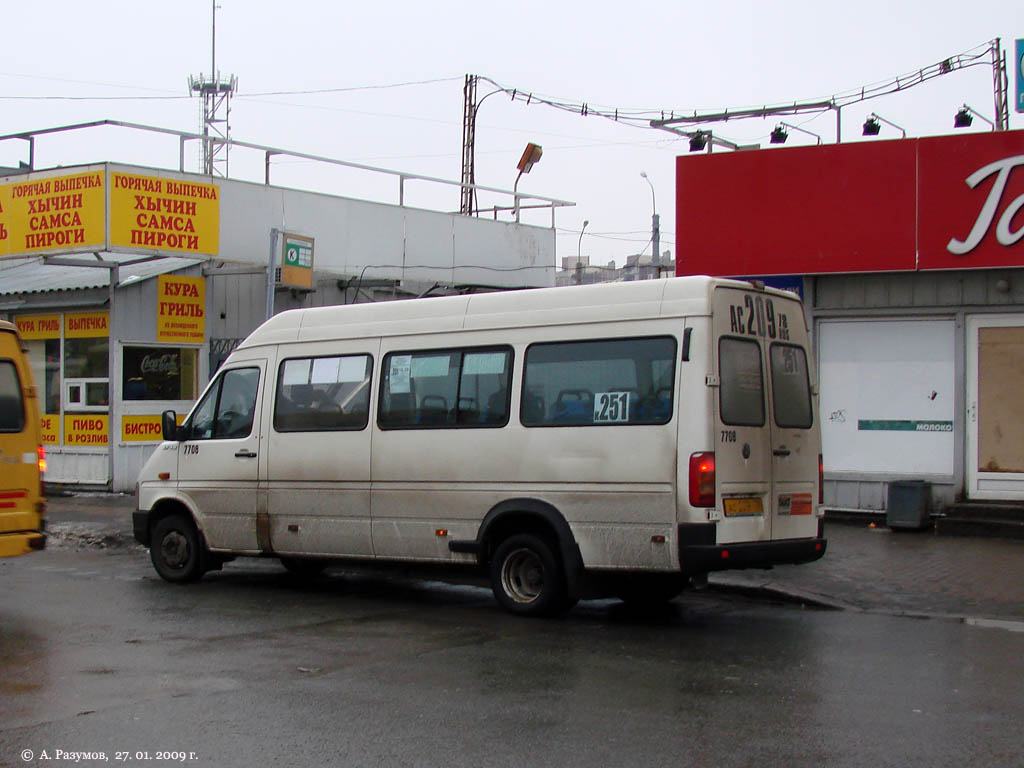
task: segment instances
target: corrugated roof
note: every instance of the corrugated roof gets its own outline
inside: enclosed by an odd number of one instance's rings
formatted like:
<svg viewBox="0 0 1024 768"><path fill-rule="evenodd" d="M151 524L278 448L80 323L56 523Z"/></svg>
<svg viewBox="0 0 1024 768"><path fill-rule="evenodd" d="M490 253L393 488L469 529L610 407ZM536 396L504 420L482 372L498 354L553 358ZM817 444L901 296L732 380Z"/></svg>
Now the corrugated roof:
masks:
<svg viewBox="0 0 1024 768"><path fill-rule="evenodd" d="M110 270L95 267L61 266L35 261L0 271L0 295L5 295L109 287ZM192 259L167 257L120 267L119 279L122 284L133 277L135 282L182 269L200 262ZM134 254L104 254L104 261L121 262L139 258Z"/></svg>

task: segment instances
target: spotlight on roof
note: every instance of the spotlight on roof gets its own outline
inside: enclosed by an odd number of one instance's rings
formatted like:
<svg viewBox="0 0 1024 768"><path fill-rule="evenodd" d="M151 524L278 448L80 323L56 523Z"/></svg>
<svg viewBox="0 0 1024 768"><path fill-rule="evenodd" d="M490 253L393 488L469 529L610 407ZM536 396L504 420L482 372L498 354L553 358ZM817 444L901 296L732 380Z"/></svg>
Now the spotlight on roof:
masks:
<svg viewBox="0 0 1024 768"><path fill-rule="evenodd" d="M870 116L864 121L862 135L867 136L876 136L879 134L881 126L880 122L874 116Z"/></svg>
<svg viewBox="0 0 1024 768"><path fill-rule="evenodd" d="M689 152L696 152L704 150L707 144L708 136L706 132L698 130L696 133L691 136L689 143Z"/></svg>
<svg viewBox="0 0 1024 768"><path fill-rule="evenodd" d="M970 111L965 107L963 107L956 112L954 119L954 128L961 128L970 127L973 122L973 118L970 113Z"/></svg>
<svg viewBox="0 0 1024 768"><path fill-rule="evenodd" d="M782 125L777 125L770 134L770 144L784 144L788 137L788 133Z"/></svg>

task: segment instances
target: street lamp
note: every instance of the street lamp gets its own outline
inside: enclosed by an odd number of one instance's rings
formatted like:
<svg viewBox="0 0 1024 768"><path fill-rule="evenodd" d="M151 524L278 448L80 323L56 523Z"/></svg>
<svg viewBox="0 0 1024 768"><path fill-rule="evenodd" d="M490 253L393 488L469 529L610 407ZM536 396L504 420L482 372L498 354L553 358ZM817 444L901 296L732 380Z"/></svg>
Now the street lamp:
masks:
<svg viewBox="0 0 1024 768"><path fill-rule="evenodd" d="M577 261L575 267L575 274L572 278L577 285L582 284L583 270L581 247L582 239L584 231L589 224L589 220L584 220L581 229L578 241Z"/></svg>
<svg viewBox="0 0 1024 768"><path fill-rule="evenodd" d="M653 252L652 263L658 271L660 277L660 218L657 213L656 206L655 189L645 170L640 172L641 177L646 180L651 188L652 196L652 240Z"/></svg>
<svg viewBox="0 0 1024 768"><path fill-rule="evenodd" d="M589 220L584 220L579 237L578 242L578 259L581 258L581 244L584 231L589 224Z"/></svg>
<svg viewBox="0 0 1024 768"><path fill-rule="evenodd" d="M529 173L534 165L541 160L543 152L542 147L532 143L528 143L520 160L517 167L519 171L513 187L515 221L519 223L519 207L518 184L521 177L524 173Z"/></svg>

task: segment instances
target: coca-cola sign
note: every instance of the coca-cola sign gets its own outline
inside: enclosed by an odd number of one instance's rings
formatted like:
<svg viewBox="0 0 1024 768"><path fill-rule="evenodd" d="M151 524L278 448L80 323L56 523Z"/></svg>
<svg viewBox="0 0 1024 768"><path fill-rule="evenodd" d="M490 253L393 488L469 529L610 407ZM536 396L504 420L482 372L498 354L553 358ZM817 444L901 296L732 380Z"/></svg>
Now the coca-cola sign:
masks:
<svg viewBox="0 0 1024 768"><path fill-rule="evenodd" d="M179 371L179 357L177 353L166 353L162 354L148 354L144 356L140 362L140 372L144 375L177 375Z"/></svg>
<svg viewBox="0 0 1024 768"><path fill-rule="evenodd" d="M921 139L891 140L680 157L677 161L677 273L743 276L958 269L1024 266L1024 130L959 134Z"/></svg>

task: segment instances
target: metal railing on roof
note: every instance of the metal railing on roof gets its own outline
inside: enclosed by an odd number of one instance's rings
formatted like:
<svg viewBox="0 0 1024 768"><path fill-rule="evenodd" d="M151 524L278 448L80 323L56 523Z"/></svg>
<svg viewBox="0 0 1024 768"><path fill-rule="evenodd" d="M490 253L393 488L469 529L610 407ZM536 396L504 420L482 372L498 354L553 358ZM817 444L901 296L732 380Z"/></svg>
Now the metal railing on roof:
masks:
<svg viewBox="0 0 1024 768"><path fill-rule="evenodd" d="M484 209L496 219L499 211L514 211L515 222L519 222L521 209L551 209L551 227L555 228L555 210L560 207L575 206L574 202L527 193L383 168L313 154L230 139L123 121L106 119L101 120L15 133L0 136L0 142L11 140L26 140L29 144L29 159L27 167L23 166L20 170L24 172L36 171L35 142L37 137L57 133L62 133L108 126L175 136L179 138L179 172L186 173L185 166L186 144L191 141L211 142L231 148L240 148L264 152L265 161L264 184L271 185L272 158L279 155L357 170L397 177L399 182L398 195L398 206L405 206L405 181L420 181L505 195L512 199L510 204Z"/></svg>

